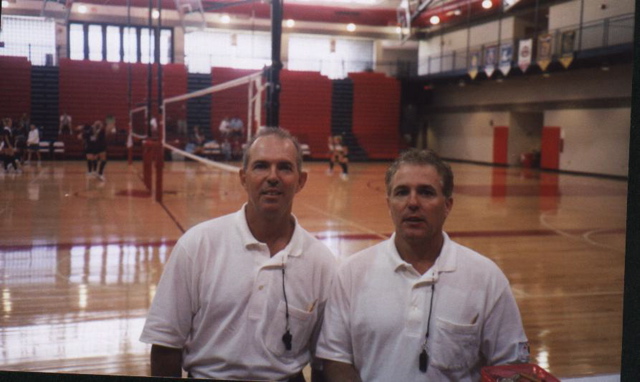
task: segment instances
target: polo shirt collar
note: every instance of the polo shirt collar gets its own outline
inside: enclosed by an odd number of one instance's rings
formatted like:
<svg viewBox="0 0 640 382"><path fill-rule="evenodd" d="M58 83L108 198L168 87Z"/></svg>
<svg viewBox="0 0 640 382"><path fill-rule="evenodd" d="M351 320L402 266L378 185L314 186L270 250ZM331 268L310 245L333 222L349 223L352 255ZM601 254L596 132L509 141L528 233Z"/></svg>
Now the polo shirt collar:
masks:
<svg viewBox="0 0 640 382"><path fill-rule="evenodd" d="M236 211L236 220L241 240L244 244L245 248L249 249L256 246L264 245L264 243L258 241L251 232L248 226L246 215L246 209L247 203L245 203L237 213ZM284 249L280 251L286 257L297 257L302 254L303 242L303 235L301 226L299 225L296 217L292 215L294 222L294 231L291 240Z"/></svg>
<svg viewBox="0 0 640 382"><path fill-rule="evenodd" d="M456 270L457 266L457 255L453 243L446 232L442 232L444 239L443 245L440 253L435 262L433 267L425 274L434 273L432 277L437 278L440 273L447 272L452 272ZM388 250L384 252L389 254L388 258L394 271L397 272L406 269L411 269L412 265L402 259L395 245L395 231L388 241Z"/></svg>

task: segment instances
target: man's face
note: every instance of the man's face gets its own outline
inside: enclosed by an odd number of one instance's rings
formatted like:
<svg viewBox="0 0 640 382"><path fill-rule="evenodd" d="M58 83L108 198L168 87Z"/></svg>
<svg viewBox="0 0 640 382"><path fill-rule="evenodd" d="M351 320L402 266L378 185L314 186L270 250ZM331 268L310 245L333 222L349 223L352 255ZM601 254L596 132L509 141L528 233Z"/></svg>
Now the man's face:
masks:
<svg viewBox="0 0 640 382"><path fill-rule="evenodd" d="M268 135L257 139L249 149L249 158L246 169L240 169L240 175L241 183L247 192L249 207L258 213L266 216L280 213L291 214L294 195L303 188L307 178L307 173L302 172L296 165L297 153L294 143L289 140L272 135Z"/></svg>
<svg viewBox="0 0 640 382"><path fill-rule="evenodd" d="M391 180L390 187L390 193L387 197L387 202L391 217L395 227L395 231L398 238L407 242L428 240L438 237L441 233L445 221L452 207L453 198L443 196L441 178L434 166L427 165L402 164Z"/></svg>

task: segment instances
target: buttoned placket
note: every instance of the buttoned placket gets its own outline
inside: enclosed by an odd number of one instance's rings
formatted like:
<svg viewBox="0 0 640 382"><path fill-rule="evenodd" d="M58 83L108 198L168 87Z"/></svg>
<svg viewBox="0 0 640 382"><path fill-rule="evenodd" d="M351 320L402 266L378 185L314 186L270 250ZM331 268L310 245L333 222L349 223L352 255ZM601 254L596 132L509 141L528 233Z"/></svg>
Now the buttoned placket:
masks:
<svg viewBox="0 0 640 382"><path fill-rule="evenodd" d="M266 305L269 299L268 295L270 282L273 282L274 278L273 272L277 271L279 275L286 263L287 256L284 250L271 257L267 246L262 243L257 243L254 252L254 261L257 267L253 284L253 291L249 303L249 319L259 319L263 318L263 313Z"/></svg>
<svg viewBox="0 0 640 382"><path fill-rule="evenodd" d="M436 280L435 274L436 272L433 268L423 275L421 275L410 265L402 270L403 276L410 279L411 286L409 292L407 319L405 326L407 332L410 336L419 337L423 337L426 329L426 323L429 312L432 291L431 286Z"/></svg>

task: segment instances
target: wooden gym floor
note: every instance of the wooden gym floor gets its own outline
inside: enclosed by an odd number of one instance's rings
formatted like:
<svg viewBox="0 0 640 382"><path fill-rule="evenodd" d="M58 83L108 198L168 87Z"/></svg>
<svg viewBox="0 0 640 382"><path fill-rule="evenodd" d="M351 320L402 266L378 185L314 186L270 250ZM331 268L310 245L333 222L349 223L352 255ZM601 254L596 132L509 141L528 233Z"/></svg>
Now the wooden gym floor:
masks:
<svg viewBox="0 0 640 382"><path fill-rule="evenodd" d="M190 162L166 162L164 204L157 204L141 183L141 163L108 162L105 183L86 175L86 163L79 161L48 161L39 166L25 166L22 174L0 172L0 286L1 290L0 369L71 373L148 375L148 346L137 341L157 282L174 243L184 230L204 220L238 210L246 198L235 174ZM532 360L560 378L620 373L622 309L627 185L625 181L506 168L453 163L456 180L453 211L445 226L452 238L494 259L510 279L531 345ZM328 245L338 257L346 256L388 237L393 230L385 204L383 175L387 163L353 163L349 180L340 180L337 168L332 176L326 174L327 164L313 161L305 166L310 173L308 184L295 201L294 212L302 225Z"/></svg>

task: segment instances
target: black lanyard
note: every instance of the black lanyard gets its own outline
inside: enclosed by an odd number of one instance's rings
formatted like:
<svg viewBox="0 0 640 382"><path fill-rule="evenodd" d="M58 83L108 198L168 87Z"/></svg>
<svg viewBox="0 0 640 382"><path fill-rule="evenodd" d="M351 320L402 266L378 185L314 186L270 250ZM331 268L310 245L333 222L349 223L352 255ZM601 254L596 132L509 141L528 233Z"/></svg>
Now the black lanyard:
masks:
<svg viewBox="0 0 640 382"><path fill-rule="evenodd" d="M427 323L427 329L424 342L422 346L422 350L419 356L419 368L421 372L426 373L427 371L429 358L427 352L427 345L429 337L430 322L432 314L433 305L435 290L435 284L431 284L431 293L429 313Z"/></svg>

